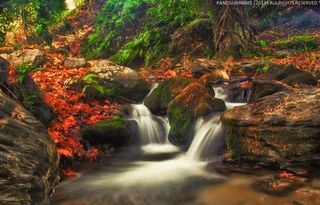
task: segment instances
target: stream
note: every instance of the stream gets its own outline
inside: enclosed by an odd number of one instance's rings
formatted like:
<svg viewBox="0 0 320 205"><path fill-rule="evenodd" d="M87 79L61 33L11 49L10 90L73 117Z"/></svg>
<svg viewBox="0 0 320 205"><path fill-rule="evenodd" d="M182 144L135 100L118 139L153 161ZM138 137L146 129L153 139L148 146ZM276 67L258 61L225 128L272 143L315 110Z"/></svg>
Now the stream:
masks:
<svg viewBox="0 0 320 205"><path fill-rule="evenodd" d="M126 148L111 159L107 166L102 166L92 171L85 171L77 176L63 181L58 187L53 197L52 204L59 205L183 205L247 205L264 204L268 205L277 204L312 204L318 202L308 198L310 203L300 203L299 194L294 193L284 196L273 196L257 190L251 185L260 177L274 174L270 171L257 171L249 174L243 173L232 173L226 174L216 171L211 165L221 165L221 156L224 144L223 126L220 122L221 113L214 113L198 119L195 124L193 141L187 151L183 151L168 142L168 134L170 126L167 118L153 115L144 104L132 105L132 114L131 119L136 121L139 129L140 146ZM215 88L216 97L227 101L227 96L222 88ZM226 102L227 109L231 109L235 106L240 106L245 103L236 103Z"/></svg>

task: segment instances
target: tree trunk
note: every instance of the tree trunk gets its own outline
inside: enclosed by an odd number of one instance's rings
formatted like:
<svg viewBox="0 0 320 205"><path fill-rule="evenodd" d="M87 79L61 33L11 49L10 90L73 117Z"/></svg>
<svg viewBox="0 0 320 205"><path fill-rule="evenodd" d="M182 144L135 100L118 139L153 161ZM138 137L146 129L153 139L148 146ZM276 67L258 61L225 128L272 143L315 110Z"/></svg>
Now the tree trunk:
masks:
<svg viewBox="0 0 320 205"><path fill-rule="evenodd" d="M245 14L244 7L238 6L230 6L226 5L220 6L215 3L218 1L213 1L213 11L216 18L215 20L214 39L213 38L214 44L215 55L218 57L229 57L238 58L245 52L249 51L253 41L253 36L250 28L247 23L247 17Z"/></svg>

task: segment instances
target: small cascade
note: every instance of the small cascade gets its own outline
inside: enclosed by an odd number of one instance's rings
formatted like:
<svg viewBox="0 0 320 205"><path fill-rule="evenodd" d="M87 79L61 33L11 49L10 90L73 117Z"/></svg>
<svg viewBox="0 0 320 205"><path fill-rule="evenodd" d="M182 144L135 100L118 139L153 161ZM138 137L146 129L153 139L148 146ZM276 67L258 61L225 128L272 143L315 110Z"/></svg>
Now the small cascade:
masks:
<svg viewBox="0 0 320 205"><path fill-rule="evenodd" d="M215 93L215 98L221 99L225 101L229 100L228 99L228 95L225 89L221 87L213 87L213 89Z"/></svg>
<svg viewBox="0 0 320 205"><path fill-rule="evenodd" d="M224 142L224 138L223 127L220 118L222 113L215 113L212 115L202 117L197 120L195 127L195 134L192 142L186 154L186 157L191 160L202 160L210 156L214 156L218 154ZM237 106L241 106L247 103L236 103L227 101L228 97L226 90L221 87L214 87L215 97L224 100L228 111L229 110Z"/></svg>
<svg viewBox="0 0 320 205"><path fill-rule="evenodd" d="M138 125L138 128L140 140L143 145L152 144L162 144L166 142L167 138L167 134L169 130L169 125L168 121L163 118L154 116L148 108L143 104L135 104L131 105L133 110L132 113L132 119L136 121Z"/></svg>
<svg viewBox="0 0 320 205"><path fill-rule="evenodd" d="M195 127L195 135L191 144L186 154L186 157L191 160L201 160L210 155L214 155L218 153L214 153L219 149L219 145L222 143L223 135L222 123L220 121L220 113L216 113L218 114L214 114L214 116L202 117L197 120Z"/></svg>

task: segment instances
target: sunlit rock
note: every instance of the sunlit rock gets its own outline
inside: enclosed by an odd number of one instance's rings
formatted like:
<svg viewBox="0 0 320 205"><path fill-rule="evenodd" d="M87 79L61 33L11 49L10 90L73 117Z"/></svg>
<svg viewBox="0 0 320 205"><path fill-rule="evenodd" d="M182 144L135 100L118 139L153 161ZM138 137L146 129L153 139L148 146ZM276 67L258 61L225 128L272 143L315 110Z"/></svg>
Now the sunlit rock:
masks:
<svg viewBox="0 0 320 205"><path fill-rule="evenodd" d="M40 204L49 204L49 198L58 180L58 175L59 159L56 151L54 142L48 135L45 127L38 121L27 111L16 102L9 98L1 92L0 93L0 168L0 204L23 204L27 205Z"/></svg>

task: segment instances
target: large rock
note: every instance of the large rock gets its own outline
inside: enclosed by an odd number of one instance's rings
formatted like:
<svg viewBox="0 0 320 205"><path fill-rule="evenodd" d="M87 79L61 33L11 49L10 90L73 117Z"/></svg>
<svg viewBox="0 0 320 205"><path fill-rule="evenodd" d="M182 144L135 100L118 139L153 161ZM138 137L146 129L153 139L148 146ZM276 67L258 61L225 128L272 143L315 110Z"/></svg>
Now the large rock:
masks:
<svg viewBox="0 0 320 205"><path fill-rule="evenodd" d="M215 60L211 60L200 58L195 60L194 61L192 64L191 70L193 77L198 78L199 78L203 75L211 73L216 70L220 70L224 71L225 69L225 68L222 62Z"/></svg>
<svg viewBox="0 0 320 205"><path fill-rule="evenodd" d="M167 113L167 109L168 105L173 99L179 95L184 88L192 82L192 79L182 78L171 78L173 79L168 79L161 82L151 93L151 94L146 97L144 102L147 107L155 114L160 115L164 115Z"/></svg>
<svg viewBox="0 0 320 205"><path fill-rule="evenodd" d="M7 82L8 77L9 73L9 65L10 65L8 61L1 57L0 58L0 83L4 83Z"/></svg>
<svg viewBox="0 0 320 205"><path fill-rule="evenodd" d="M266 73L266 77L269 79L281 81L291 86L297 84L302 84L316 86L317 84L317 79L310 72L304 71L297 69L294 65L290 64L291 65L270 65L268 72Z"/></svg>
<svg viewBox="0 0 320 205"><path fill-rule="evenodd" d="M54 142L48 135L45 127L38 121L27 111L16 102L12 100L1 92L0 93L0 180L0 204L7 205L38 205L49 204L49 197L53 190L58 180L58 175L59 159L56 151Z"/></svg>
<svg viewBox="0 0 320 205"><path fill-rule="evenodd" d="M320 156L320 89L310 89L308 90L303 89L278 93L262 98L255 102L247 105L235 108L225 113L222 118L225 129L227 146L233 158L242 162L250 161L268 164L276 164L284 167L294 164L307 164Z"/></svg>
<svg viewBox="0 0 320 205"><path fill-rule="evenodd" d="M102 97L111 96L121 97L126 98L130 100L137 101L142 101L149 92L151 87L149 83L137 72L127 67L118 65L110 61L106 60L101 60L89 70L88 74L93 74L98 77L94 79L104 88L104 93ZM93 97L101 97L101 93L96 92L96 95ZM92 95L92 89L91 92Z"/></svg>
<svg viewBox="0 0 320 205"><path fill-rule="evenodd" d="M84 126L81 130L81 138L84 144L88 143L91 146L96 146L103 145L107 144L116 147L123 146L132 142L136 141L135 137L132 131L134 126L132 121L126 120L120 117L116 117L107 121L101 121L95 124L91 125Z"/></svg>
<svg viewBox="0 0 320 205"><path fill-rule="evenodd" d="M221 112L227 110L223 100L218 99L208 93L204 85L196 82L193 83L184 88L180 94L168 105L168 115L171 127L169 134L169 139L173 144L180 145L189 145L191 139L189 139L189 135L192 127L198 117L206 115L212 112Z"/></svg>
<svg viewBox="0 0 320 205"><path fill-rule="evenodd" d="M26 64L28 66L38 67L43 65L45 61L45 57L44 52L38 49L22 49L24 50L19 50L14 52L10 54L8 59L7 60L15 66L18 66L22 64Z"/></svg>
<svg viewBox="0 0 320 205"><path fill-rule="evenodd" d="M64 62L64 66L68 68L79 68L87 66L87 61L83 58L77 58L70 57L66 58Z"/></svg>

